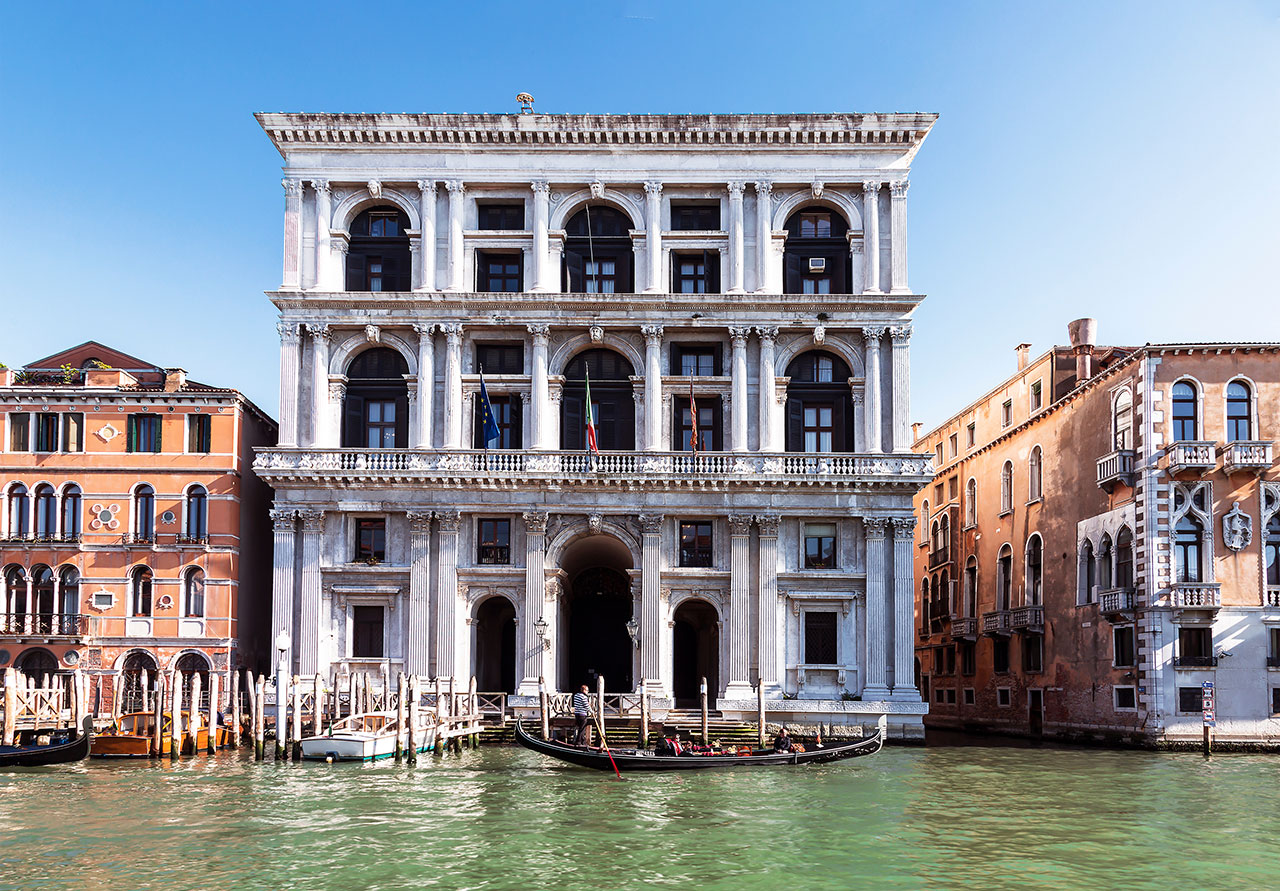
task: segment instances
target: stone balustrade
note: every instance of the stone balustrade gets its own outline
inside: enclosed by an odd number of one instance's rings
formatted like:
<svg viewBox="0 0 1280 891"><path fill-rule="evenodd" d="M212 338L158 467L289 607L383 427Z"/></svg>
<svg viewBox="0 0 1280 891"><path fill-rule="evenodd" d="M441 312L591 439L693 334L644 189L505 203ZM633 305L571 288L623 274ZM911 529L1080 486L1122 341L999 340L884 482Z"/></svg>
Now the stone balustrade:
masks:
<svg viewBox="0 0 1280 891"><path fill-rule="evenodd" d="M1192 583L1180 582L1173 585L1168 596L1169 606L1177 608L1217 609L1221 607L1221 585L1217 583Z"/></svg>
<svg viewBox="0 0 1280 891"><path fill-rule="evenodd" d="M1135 451L1128 449L1114 451L1098 459L1097 464L1097 484L1100 488L1109 489L1117 482L1122 482L1131 486L1133 482Z"/></svg>
<svg viewBox="0 0 1280 891"><path fill-rule="evenodd" d="M1000 634L1007 635L1011 629L1009 610L999 610L985 613L982 618L983 634Z"/></svg>
<svg viewBox="0 0 1280 891"><path fill-rule="evenodd" d="M977 636L977 617L970 617L952 616L950 627L952 637L959 639L971 639Z"/></svg>
<svg viewBox="0 0 1280 891"><path fill-rule="evenodd" d="M1043 607L1039 605L1024 605L1010 611L1009 625L1012 629L1027 631L1042 629L1044 624Z"/></svg>
<svg viewBox="0 0 1280 891"><path fill-rule="evenodd" d="M1273 462L1273 443L1269 441L1238 441L1227 444L1225 460L1225 465L1228 472L1245 471L1259 471L1269 469Z"/></svg>
<svg viewBox="0 0 1280 891"><path fill-rule="evenodd" d="M1100 593L1099 600L1101 612L1105 615L1119 613L1132 610L1134 606L1134 593L1132 589L1124 588L1106 590Z"/></svg>
<svg viewBox="0 0 1280 891"><path fill-rule="evenodd" d="M1280 586L1267 586L1265 593L1265 602L1266 606L1274 608L1280 608Z"/></svg>
<svg viewBox="0 0 1280 891"><path fill-rule="evenodd" d="M1169 470L1173 473L1189 470L1212 470L1216 465L1216 443L1209 441L1179 441L1173 443L1169 448Z"/></svg>

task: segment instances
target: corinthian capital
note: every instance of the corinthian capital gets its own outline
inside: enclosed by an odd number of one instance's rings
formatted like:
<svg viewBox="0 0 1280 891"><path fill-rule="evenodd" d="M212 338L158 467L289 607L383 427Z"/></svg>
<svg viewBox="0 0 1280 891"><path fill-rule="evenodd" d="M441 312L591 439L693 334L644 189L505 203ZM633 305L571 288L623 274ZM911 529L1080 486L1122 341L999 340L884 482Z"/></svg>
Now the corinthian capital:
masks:
<svg viewBox="0 0 1280 891"><path fill-rule="evenodd" d="M306 326L307 333L317 342L328 342L332 336L332 330L327 324L321 323L308 323Z"/></svg>
<svg viewBox="0 0 1280 891"><path fill-rule="evenodd" d="M531 324L527 326L527 330L534 340L535 344L541 341L544 344L549 336L550 328L549 324Z"/></svg>
<svg viewBox="0 0 1280 891"><path fill-rule="evenodd" d="M779 326L757 326L756 331L762 343L767 343L771 345L775 342L779 332Z"/></svg>
<svg viewBox="0 0 1280 891"><path fill-rule="evenodd" d="M885 538L889 520L884 517L863 517L862 521L867 539L879 539L881 540Z"/></svg>
<svg viewBox="0 0 1280 891"><path fill-rule="evenodd" d="M284 343L295 344L299 341L299 327L297 323L279 321L276 326L279 336Z"/></svg>
<svg viewBox="0 0 1280 891"><path fill-rule="evenodd" d="M771 537L776 537L778 532L781 520L781 516L774 514L764 514L754 516L762 536Z"/></svg>
<svg viewBox="0 0 1280 891"><path fill-rule="evenodd" d="M754 186L757 194L763 196L767 196L771 193L772 187L772 182L765 180L755 181Z"/></svg>
<svg viewBox="0 0 1280 891"><path fill-rule="evenodd" d="M660 533L662 524L664 517L662 514L642 514L637 517L643 534L653 534Z"/></svg>
<svg viewBox="0 0 1280 891"><path fill-rule="evenodd" d="M887 329L883 326L869 326L862 329L864 339L868 345L874 345L878 346Z"/></svg>
<svg viewBox="0 0 1280 891"><path fill-rule="evenodd" d="M460 197L465 191L466 187L464 182L460 179L446 180L446 188L452 195L456 195Z"/></svg>
<svg viewBox="0 0 1280 891"><path fill-rule="evenodd" d="M290 509L285 509L273 508L269 512L273 527L277 531L293 531L296 525L297 511Z"/></svg>
<svg viewBox="0 0 1280 891"><path fill-rule="evenodd" d="M912 330L911 326L895 326L888 328L888 333L892 341L893 345L898 346L906 345L909 341L912 334Z"/></svg>
<svg viewBox="0 0 1280 891"><path fill-rule="evenodd" d="M878 198L878 192L882 182L875 180L869 180L861 182L864 200L870 199L874 200Z"/></svg>
<svg viewBox="0 0 1280 891"><path fill-rule="evenodd" d="M411 510L406 512L406 517L410 527L411 533L418 534L429 533L433 514L429 511L423 511Z"/></svg>
<svg viewBox="0 0 1280 891"><path fill-rule="evenodd" d="M751 515L731 515L727 517L732 535L749 535L751 524L753 519Z"/></svg>
<svg viewBox="0 0 1280 891"><path fill-rule="evenodd" d="M323 523L325 511L317 509L304 509L297 512L299 518L302 522L303 530L306 533L316 534L323 530Z"/></svg>
<svg viewBox="0 0 1280 891"><path fill-rule="evenodd" d="M461 521L461 512L453 508L453 510L437 511L435 515L442 533L458 533Z"/></svg>
<svg viewBox="0 0 1280 891"><path fill-rule="evenodd" d="M660 196L663 190L663 184L659 181L652 180L644 182L644 189L647 195L652 199Z"/></svg>
<svg viewBox="0 0 1280 891"><path fill-rule="evenodd" d="M745 189L745 182L741 181L732 181L727 184L727 190L731 199L741 199Z"/></svg>
<svg viewBox="0 0 1280 891"><path fill-rule="evenodd" d="M302 193L302 181L297 178L285 178L280 181L288 198L300 197Z"/></svg>
<svg viewBox="0 0 1280 891"><path fill-rule="evenodd" d="M898 517L891 520L893 526L895 539L900 540L913 540L916 521L913 517Z"/></svg>
<svg viewBox="0 0 1280 891"><path fill-rule="evenodd" d="M894 181L890 183L890 189L892 198L899 199L905 198L909 189L909 181L905 179Z"/></svg>
<svg viewBox="0 0 1280 891"><path fill-rule="evenodd" d="M449 345L452 346L459 344L461 340L463 329L462 323L444 323L439 326L439 330L444 334Z"/></svg>
<svg viewBox="0 0 1280 891"><path fill-rule="evenodd" d="M549 515L547 511L530 511L522 513L526 526L526 531L531 534L545 534L546 532Z"/></svg>
<svg viewBox="0 0 1280 891"><path fill-rule="evenodd" d="M732 342L732 346L736 349L745 348L750 332L750 326L730 326L728 329Z"/></svg>
<svg viewBox="0 0 1280 891"><path fill-rule="evenodd" d="M423 193L429 196L434 196L437 192L437 182L433 180L424 179L416 181L416 184L421 193Z"/></svg>
<svg viewBox="0 0 1280 891"><path fill-rule="evenodd" d="M662 339L664 328L660 325L645 325L641 327L641 333L645 336L647 344L651 346L660 346Z"/></svg>
<svg viewBox="0 0 1280 891"><path fill-rule="evenodd" d="M545 197L549 195L550 191L550 185L548 181L544 180L536 180L531 183L531 190L537 195Z"/></svg>

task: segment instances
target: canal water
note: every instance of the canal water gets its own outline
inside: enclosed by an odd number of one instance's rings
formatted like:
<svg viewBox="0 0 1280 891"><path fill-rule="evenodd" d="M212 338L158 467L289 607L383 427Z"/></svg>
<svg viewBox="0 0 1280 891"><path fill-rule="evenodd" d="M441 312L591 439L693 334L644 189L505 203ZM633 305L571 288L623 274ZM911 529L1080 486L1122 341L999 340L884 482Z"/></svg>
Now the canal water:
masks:
<svg viewBox="0 0 1280 891"><path fill-rule="evenodd" d="M625 779L550 763L527 751L497 746L426 761L411 769L387 763L374 765L256 764L236 753L169 763L101 763L0 773L0 888L187 889L629 889L633 888L784 889L1052 888L1057 889L1273 888L1280 884L1280 759L1042 748L958 747L888 748L878 756L826 766L781 770L638 776Z"/></svg>

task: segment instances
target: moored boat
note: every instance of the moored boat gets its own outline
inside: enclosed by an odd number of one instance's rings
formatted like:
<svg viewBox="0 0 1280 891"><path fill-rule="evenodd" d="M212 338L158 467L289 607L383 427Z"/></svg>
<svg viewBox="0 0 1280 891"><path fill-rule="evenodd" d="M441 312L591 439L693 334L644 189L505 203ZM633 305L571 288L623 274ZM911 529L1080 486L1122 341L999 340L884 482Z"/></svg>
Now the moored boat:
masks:
<svg viewBox="0 0 1280 891"><path fill-rule="evenodd" d="M77 762L84 759L89 751L93 723L91 717L85 716L82 728L71 727L54 729L18 731L14 746L0 746L0 768L27 766L41 766Z"/></svg>
<svg viewBox="0 0 1280 891"><path fill-rule="evenodd" d="M121 715L113 726L94 736L89 757L100 758L143 758L155 755L168 755L172 748L172 719L169 713L164 713L161 730L160 749L156 753L154 743L155 715L148 712L137 712ZM204 716L199 715L195 749L202 752L208 749L208 728ZM189 733L190 714L184 711L182 715L183 731L181 754L194 754ZM217 747L222 748L231 745L231 730L220 725L217 732Z"/></svg>
<svg viewBox="0 0 1280 891"><path fill-rule="evenodd" d="M302 758L308 760L341 761L371 761L395 755L397 737L403 751L408 751L408 727L398 722L395 712L371 712L351 716L333 724L327 734L302 738L301 743ZM419 753L434 748L436 735L434 713L429 712L424 715L425 723L415 729L414 738L415 748Z"/></svg>

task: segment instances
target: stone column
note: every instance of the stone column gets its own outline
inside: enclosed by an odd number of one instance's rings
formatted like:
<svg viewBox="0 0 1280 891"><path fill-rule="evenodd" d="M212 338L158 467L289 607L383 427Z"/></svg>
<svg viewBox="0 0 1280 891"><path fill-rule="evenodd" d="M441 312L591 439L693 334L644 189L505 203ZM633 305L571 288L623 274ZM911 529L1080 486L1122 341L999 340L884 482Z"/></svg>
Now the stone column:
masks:
<svg viewBox="0 0 1280 891"><path fill-rule="evenodd" d="M767 181L757 181L755 185L757 203L756 208L757 227L756 248L756 267L757 271L756 292L764 292L768 290L768 274L772 249L772 226L771 222L772 208L770 199L772 184Z"/></svg>
<svg viewBox="0 0 1280 891"><path fill-rule="evenodd" d="M920 694L915 685L914 670L914 572L913 560L915 519L911 517L893 518L894 542L894 652L893 659L894 673L892 695L893 700L920 701Z"/></svg>
<svg viewBox="0 0 1280 891"><path fill-rule="evenodd" d="M724 695L726 699L750 700L753 696L750 673L750 654L751 650L750 629L750 531L752 519L750 515L730 515L728 519L730 530L731 582L728 630L728 680Z"/></svg>
<svg viewBox="0 0 1280 891"><path fill-rule="evenodd" d="M545 562L546 530L548 515L546 511L530 511L523 514L526 532L526 570L523 621L518 638L520 642L522 678L518 689L519 695L538 695L538 678L548 675L543 642L537 635L536 622L544 617L545 587Z"/></svg>
<svg viewBox="0 0 1280 891"><path fill-rule="evenodd" d="M302 222L301 218L302 182L295 178L284 178L281 182L286 194L284 229L283 270L281 290L295 290L300 288L301 280Z"/></svg>
<svg viewBox="0 0 1280 891"><path fill-rule="evenodd" d="M272 641L281 630L286 631L292 640L296 638L293 620L293 611L295 592L294 580L297 512L293 510L276 508L270 511L273 528L272 617L268 635ZM277 670L278 650L272 645L272 671Z"/></svg>
<svg viewBox="0 0 1280 891"><path fill-rule="evenodd" d="M863 329L865 345L865 407L864 416L866 436L866 448L868 452L883 452L883 445L881 427L881 350L880 341L885 332L884 327L868 327Z"/></svg>
<svg viewBox="0 0 1280 891"><path fill-rule="evenodd" d="M456 323L440 324L440 330L445 334L447 343L445 381L445 425L444 448L451 449L462 448L463 410L461 368L461 344L463 325Z"/></svg>
<svg viewBox="0 0 1280 891"><path fill-rule="evenodd" d="M547 442L547 435L549 415L548 352L549 325L543 324L526 326L532 340L531 397L532 407L530 433L531 444L532 449L546 449L550 447Z"/></svg>
<svg viewBox="0 0 1280 891"><path fill-rule="evenodd" d="M891 260L891 293L908 293L907 244L907 231L906 198L910 183L906 179L890 182L890 238Z"/></svg>
<svg viewBox="0 0 1280 891"><path fill-rule="evenodd" d="M880 181L866 181L862 183L863 195L864 263L865 280L864 291L868 293L880 293L880 266L878 196Z"/></svg>
<svg viewBox="0 0 1280 891"><path fill-rule="evenodd" d="M891 693L887 683L888 650L887 645L886 584L886 535L887 519L879 517L863 517L866 548L866 624L865 681L862 700L886 700ZM912 625L908 621L908 631Z"/></svg>
<svg viewBox="0 0 1280 891"><path fill-rule="evenodd" d="M420 246L419 250L420 268L419 291L434 291L436 287L437 238L436 227L437 184L434 180L418 180L417 185L419 190L420 220Z"/></svg>
<svg viewBox="0 0 1280 891"><path fill-rule="evenodd" d="M457 642L457 602L459 597L457 575L458 546L461 517L458 510L448 510L435 513L440 527L437 560L436 668L436 676L443 678L458 677Z"/></svg>
<svg viewBox="0 0 1280 891"><path fill-rule="evenodd" d="M410 579L407 612L407 634L404 654L406 674L429 675L430 607L430 559L431 511L410 511L405 512L410 530Z"/></svg>
<svg viewBox="0 0 1280 891"><path fill-rule="evenodd" d="M645 514L638 517L642 531L642 576L640 645L641 649L641 678L649 692L661 694L661 646L660 613L661 578L661 534L664 517L659 514Z"/></svg>
<svg viewBox="0 0 1280 891"><path fill-rule="evenodd" d="M760 339L758 413L758 450L763 451L774 450L773 421L775 398L775 348L778 331L778 326L757 326L756 331Z"/></svg>
<svg viewBox="0 0 1280 891"><path fill-rule="evenodd" d="M659 293L667 290L662 281L661 212L661 196L663 187L661 182L649 181L644 184L646 195L646 249L648 257L648 278L645 290L650 293Z"/></svg>
<svg viewBox="0 0 1280 891"><path fill-rule="evenodd" d="M729 262L728 293L742 293L744 289L744 225L743 197L745 182L728 182L729 208L729 223L728 227L729 241Z"/></svg>
<svg viewBox="0 0 1280 891"><path fill-rule="evenodd" d="M732 425L731 450L737 452L747 450L748 444L747 371L746 346L750 327L729 327L732 345L731 390Z"/></svg>
<svg viewBox="0 0 1280 891"><path fill-rule="evenodd" d="M777 549L780 518L776 515L757 515L755 519L759 527L757 576L759 589L757 608L759 643L758 641L758 681L767 693L779 691L777 632L778 587L777 582Z"/></svg>
<svg viewBox="0 0 1280 891"><path fill-rule="evenodd" d="M280 321L276 325L281 341L280 366L280 418L278 444L282 447L293 447L298 445L298 418L299 378L301 360L299 328L297 323Z"/></svg>
<svg viewBox="0 0 1280 891"><path fill-rule="evenodd" d="M531 187L534 194L533 203L533 276L532 291L541 292L553 290L550 285L549 240L548 236L549 224L549 200L550 186L546 180L537 180L532 183Z"/></svg>
<svg viewBox="0 0 1280 891"><path fill-rule="evenodd" d="M910 430L910 383L909 342L912 331L911 326L895 326L888 329L892 344L890 373L891 377L892 447L894 452L910 452L912 445Z"/></svg>
<svg viewBox="0 0 1280 891"><path fill-rule="evenodd" d="M316 206L315 272L316 278L314 290L329 291L341 290L341 286L333 283L331 272L332 262L331 237L330 233L332 217L332 195L329 181L323 179L311 180L311 185L315 193Z"/></svg>
<svg viewBox="0 0 1280 891"><path fill-rule="evenodd" d="M300 675L311 676L320 670L319 659L319 648L322 595L321 558L323 527L325 512L321 510L307 509L298 511L298 516L302 523L302 553L299 626L294 639L294 648L298 661L297 670Z"/></svg>
<svg viewBox="0 0 1280 891"><path fill-rule="evenodd" d="M344 376L337 379L331 375L328 384L328 396L326 410L322 419L321 434L319 438L322 447L329 448L339 448L342 443L342 416L346 392L347 380ZM412 406L413 393L409 392L409 396Z"/></svg>
<svg viewBox="0 0 1280 891"><path fill-rule="evenodd" d="M310 445L314 447L332 447L337 444L324 442L325 418L328 407L329 394L328 365L329 346L332 332L328 325L322 323L306 324L307 333L312 337L312 406L310 424Z"/></svg>
<svg viewBox="0 0 1280 891"><path fill-rule="evenodd" d="M435 383L434 376L434 338L435 324L417 324L412 327L418 337L418 396L417 427L412 436L412 448L430 449L434 446L433 423Z"/></svg>
<svg viewBox="0 0 1280 891"><path fill-rule="evenodd" d="M662 413L661 347L664 327L657 325L646 325L640 328L646 339L646 360L644 390L645 447L649 452L661 449Z"/></svg>
<svg viewBox="0 0 1280 891"><path fill-rule="evenodd" d="M460 180L451 180L445 183L449 193L448 267L448 290L455 292L465 290L464 275L463 200L466 185Z"/></svg>

